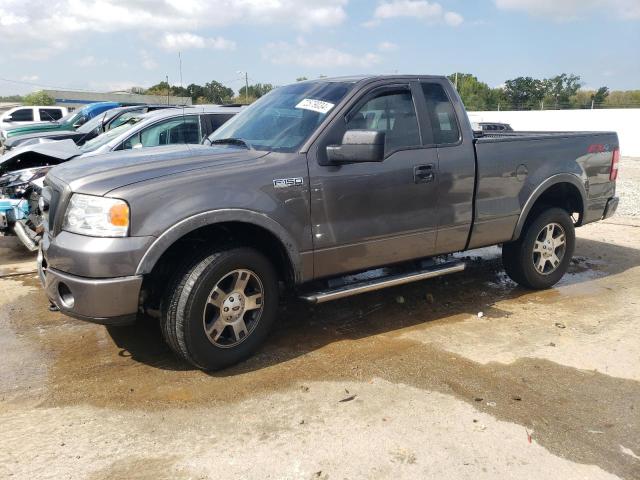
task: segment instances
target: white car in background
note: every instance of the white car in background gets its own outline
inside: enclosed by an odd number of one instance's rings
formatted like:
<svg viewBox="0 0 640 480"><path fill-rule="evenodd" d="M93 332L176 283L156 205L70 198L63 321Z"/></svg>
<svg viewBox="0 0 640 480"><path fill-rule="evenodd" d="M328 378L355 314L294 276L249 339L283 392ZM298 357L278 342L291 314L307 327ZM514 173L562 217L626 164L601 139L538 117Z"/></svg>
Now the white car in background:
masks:
<svg viewBox="0 0 640 480"><path fill-rule="evenodd" d="M56 121L69 113L67 107L51 106L18 106L0 114L0 130L36 123Z"/></svg>

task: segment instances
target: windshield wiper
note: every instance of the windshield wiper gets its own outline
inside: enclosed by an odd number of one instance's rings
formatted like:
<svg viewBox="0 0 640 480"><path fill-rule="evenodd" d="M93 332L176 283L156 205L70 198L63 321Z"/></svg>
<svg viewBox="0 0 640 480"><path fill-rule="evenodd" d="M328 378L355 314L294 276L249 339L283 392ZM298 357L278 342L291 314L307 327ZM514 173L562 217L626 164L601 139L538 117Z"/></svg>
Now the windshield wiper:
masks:
<svg viewBox="0 0 640 480"><path fill-rule="evenodd" d="M254 149L249 142L241 138L225 138L223 139L211 140L207 139L211 145L218 144L227 144L243 146L248 149Z"/></svg>

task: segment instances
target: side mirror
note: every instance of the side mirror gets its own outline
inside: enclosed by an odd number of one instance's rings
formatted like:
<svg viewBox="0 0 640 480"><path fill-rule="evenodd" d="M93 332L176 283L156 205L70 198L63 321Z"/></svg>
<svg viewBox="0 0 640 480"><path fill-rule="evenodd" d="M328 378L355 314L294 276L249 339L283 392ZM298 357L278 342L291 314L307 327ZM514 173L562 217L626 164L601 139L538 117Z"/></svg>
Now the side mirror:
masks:
<svg viewBox="0 0 640 480"><path fill-rule="evenodd" d="M335 163L381 162L384 158L385 133L380 131L370 130L350 130L344 133L342 145L330 145L326 147L327 152L327 156L330 162Z"/></svg>
<svg viewBox="0 0 640 480"><path fill-rule="evenodd" d="M85 117L81 117L71 126L75 129L76 129L83 125L88 119Z"/></svg>
<svg viewBox="0 0 640 480"><path fill-rule="evenodd" d="M5 122L9 123L13 121L13 119L11 115L6 116L3 120L2 118L2 121Z"/></svg>

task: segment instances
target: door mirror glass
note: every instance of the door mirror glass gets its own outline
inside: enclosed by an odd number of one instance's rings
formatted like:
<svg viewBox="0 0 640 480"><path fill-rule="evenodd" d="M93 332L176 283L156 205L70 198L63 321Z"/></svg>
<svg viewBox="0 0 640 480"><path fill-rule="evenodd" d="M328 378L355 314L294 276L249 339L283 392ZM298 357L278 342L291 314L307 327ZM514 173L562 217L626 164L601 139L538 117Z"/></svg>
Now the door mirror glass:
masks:
<svg viewBox="0 0 640 480"><path fill-rule="evenodd" d="M349 130L344 133L341 145L331 145L327 146L327 156L330 162L336 163L382 162L384 158L385 138L385 132L374 130Z"/></svg>
<svg viewBox="0 0 640 480"><path fill-rule="evenodd" d="M73 128L76 129L83 125L87 122L88 119L85 117L83 116L81 117L72 124Z"/></svg>

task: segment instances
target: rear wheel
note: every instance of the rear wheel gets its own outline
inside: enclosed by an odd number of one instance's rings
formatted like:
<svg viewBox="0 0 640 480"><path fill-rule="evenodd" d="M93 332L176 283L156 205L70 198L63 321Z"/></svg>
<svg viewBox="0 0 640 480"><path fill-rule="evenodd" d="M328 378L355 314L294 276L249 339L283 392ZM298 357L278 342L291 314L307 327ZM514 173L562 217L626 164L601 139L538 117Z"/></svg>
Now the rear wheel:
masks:
<svg viewBox="0 0 640 480"><path fill-rule="evenodd" d="M531 222L524 229L519 240L503 245L502 254L503 264L508 275L515 281L526 288L539 289L549 288L558 282L566 272L574 252L575 244L575 229L572 219L564 209L552 208L542 212Z"/></svg>
<svg viewBox="0 0 640 480"><path fill-rule="evenodd" d="M278 301L277 275L269 260L257 251L247 248L213 252L197 257L177 273L168 290L162 310L162 329L165 340L180 357L201 369L213 370L234 364L252 354L267 336L276 316Z"/></svg>

